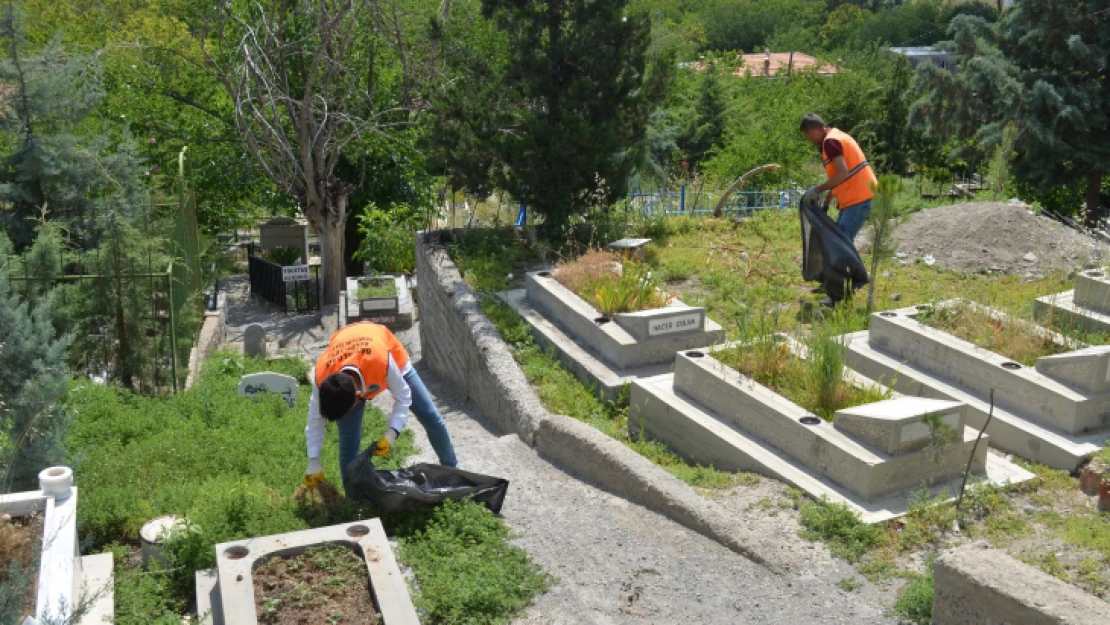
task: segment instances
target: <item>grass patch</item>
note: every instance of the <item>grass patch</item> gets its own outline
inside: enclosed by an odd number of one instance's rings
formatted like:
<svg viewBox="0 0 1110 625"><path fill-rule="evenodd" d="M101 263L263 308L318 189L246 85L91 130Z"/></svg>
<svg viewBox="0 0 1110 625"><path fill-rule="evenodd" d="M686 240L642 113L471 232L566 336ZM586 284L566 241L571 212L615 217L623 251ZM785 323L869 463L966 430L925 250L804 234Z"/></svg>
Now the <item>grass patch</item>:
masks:
<svg viewBox="0 0 1110 625"><path fill-rule="evenodd" d="M989 312L965 302L949 306L935 306L917 315L921 323L948 333L982 348L1002 355L1026 366L1033 366L1038 358L1070 351L1069 347L1057 343L1038 328L1018 319L1002 320L992 317Z"/></svg>
<svg viewBox="0 0 1110 625"><path fill-rule="evenodd" d="M819 502L803 501L800 510L800 521L803 527L801 537L811 540L820 540L827 544L832 554L854 563L858 562L864 554L882 544L883 536L880 528L862 522L858 514L844 503L831 503L823 500Z"/></svg>
<svg viewBox="0 0 1110 625"><path fill-rule="evenodd" d="M358 281L357 296L358 300L385 298L392 298L398 295L395 282L392 278L381 278L377 279L364 279Z"/></svg>
<svg viewBox="0 0 1110 625"><path fill-rule="evenodd" d="M1098 552L1104 558L1110 561L1110 515L1095 512L1068 517L1063 520L1062 529L1062 536L1065 541L1082 549Z"/></svg>
<svg viewBox="0 0 1110 625"><path fill-rule="evenodd" d="M933 557L927 559L925 573L913 577L910 582L900 593L892 610L893 614L906 621L920 625L930 625L934 592Z"/></svg>
<svg viewBox="0 0 1110 625"><path fill-rule="evenodd" d="M144 397L90 383L75 383L67 399L77 419L70 435L71 458L84 486L78 520L83 540L92 549L112 548L117 557L116 622L120 625L178 624L195 592L193 570L214 567L216 543L379 516L389 534L414 547L452 551L459 560L476 557L467 546L437 544L444 534L422 531L435 515L415 512L391 515L345 503L325 508L293 496L301 481L304 464L304 421L311 388L302 385L296 407L291 408L277 395L262 396L257 402L237 395L238 380L242 374L270 369L304 380L307 364L290 358L265 362L221 351L208 359L196 387L170 397ZM133 555L142 523L162 514L182 515L191 521L188 529L168 546L171 567L150 573L137 570ZM519 593L534 594L535 584L513 567L521 555L487 548L480 557L496 556L484 578L459 578L458 584L469 589L490 583L507 592L520 583ZM493 605L469 601L467 623L496 623L512 617L503 604ZM415 450L411 432L405 431L398 438L389 454L379 460L382 468L398 468ZM328 480L340 484L335 427L330 425L321 460ZM385 429L385 414L370 406L364 416L363 442L375 441ZM457 599L443 595L424 595L424 581L418 573L416 598L432 612L455 609L439 602ZM493 523L502 524L478 504L467 502L465 515L487 514Z"/></svg>
<svg viewBox="0 0 1110 625"><path fill-rule="evenodd" d="M852 592L864 586L864 582L854 577L850 577L840 580L836 585L841 589L847 592Z"/></svg>

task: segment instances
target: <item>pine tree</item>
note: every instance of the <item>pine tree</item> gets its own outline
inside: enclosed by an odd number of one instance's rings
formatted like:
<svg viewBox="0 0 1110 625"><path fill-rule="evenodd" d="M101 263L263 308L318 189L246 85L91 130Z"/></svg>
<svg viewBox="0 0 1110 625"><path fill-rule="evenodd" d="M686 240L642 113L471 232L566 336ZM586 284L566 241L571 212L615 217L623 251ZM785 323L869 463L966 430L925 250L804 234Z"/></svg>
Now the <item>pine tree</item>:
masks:
<svg viewBox="0 0 1110 625"><path fill-rule="evenodd" d="M599 179L604 180L607 200L626 194L628 179L636 164L629 152L642 140L649 117L663 93L648 67L646 51L650 42L650 21L645 15L625 15L628 0L482 0L482 12L507 36L509 62L502 81L511 124L494 138L499 167L493 169L496 185L521 197L545 217L546 223L560 227L586 208Z"/></svg>
<svg viewBox="0 0 1110 625"><path fill-rule="evenodd" d="M32 309L11 292L5 266L0 265L0 372L0 396L5 399L0 411L0 467L6 467L6 472L0 475L0 492L34 489L37 483L37 475L43 468L62 463L66 456L64 439L72 420L62 404L67 385L66 353L69 343L69 337L58 337L51 321L51 299L46 297Z"/></svg>
<svg viewBox="0 0 1110 625"><path fill-rule="evenodd" d="M1086 224L1097 225L1099 192L1104 174L1110 170L1110 100L1110 14L1095 0L1024 0L1005 13L999 25L987 24L983 19L962 14L953 19L948 29L953 40L941 45L959 59L959 72L952 74L926 63L918 69L916 86L922 97L913 106L911 120L922 124L928 137L943 140L955 136L963 145L953 156L981 159L1001 144L1006 126L1013 122L1016 133L1014 172L1017 181L1050 194L1076 180L1085 179Z"/></svg>
<svg viewBox="0 0 1110 625"><path fill-rule="evenodd" d="M719 143L724 135L726 106L720 70L713 62L702 76L699 86L694 111L694 121L689 138L683 145L692 166L697 166L705 159L709 151Z"/></svg>

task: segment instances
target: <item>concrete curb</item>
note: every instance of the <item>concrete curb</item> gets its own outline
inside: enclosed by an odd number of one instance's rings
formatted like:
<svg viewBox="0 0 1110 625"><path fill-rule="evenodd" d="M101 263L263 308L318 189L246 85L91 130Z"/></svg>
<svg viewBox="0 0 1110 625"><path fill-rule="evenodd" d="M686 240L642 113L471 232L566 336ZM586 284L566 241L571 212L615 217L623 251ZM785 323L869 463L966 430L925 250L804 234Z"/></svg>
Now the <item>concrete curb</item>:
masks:
<svg viewBox="0 0 1110 625"><path fill-rule="evenodd" d="M748 532L729 520L719 505L698 495L691 487L622 444L587 425L564 415L553 415L545 409L495 326L482 311L476 294L467 286L445 248L437 243L439 232L416 234L416 247L421 347L425 363L468 395L503 431L515 433L555 465L679 523L778 573L772 560L761 554Z"/></svg>

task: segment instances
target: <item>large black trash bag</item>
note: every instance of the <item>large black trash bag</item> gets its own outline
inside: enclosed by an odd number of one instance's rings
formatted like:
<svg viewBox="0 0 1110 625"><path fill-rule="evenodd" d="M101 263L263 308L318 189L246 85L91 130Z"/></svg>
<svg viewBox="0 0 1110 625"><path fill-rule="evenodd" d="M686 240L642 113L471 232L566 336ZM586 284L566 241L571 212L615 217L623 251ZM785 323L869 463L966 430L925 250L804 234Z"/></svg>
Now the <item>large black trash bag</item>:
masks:
<svg viewBox="0 0 1110 625"><path fill-rule="evenodd" d="M485 505L492 512L496 514L500 512L509 484L507 480L434 464L420 464L398 470L379 470L374 467L370 447L350 462L344 471L345 485L348 500L354 502L366 502L386 512L396 512L409 509L433 507L447 500L458 500L470 498Z"/></svg>
<svg viewBox="0 0 1110 625"><path fill-rule="evenodd" d="M833 302L844 300L846 284L855 290L867 285L869 280L865 266L853 243L834 221L823 210L819 200L800 202L800 216L803 248L802 275L805 280L820 281L825 285L826 293Z"/></svg>

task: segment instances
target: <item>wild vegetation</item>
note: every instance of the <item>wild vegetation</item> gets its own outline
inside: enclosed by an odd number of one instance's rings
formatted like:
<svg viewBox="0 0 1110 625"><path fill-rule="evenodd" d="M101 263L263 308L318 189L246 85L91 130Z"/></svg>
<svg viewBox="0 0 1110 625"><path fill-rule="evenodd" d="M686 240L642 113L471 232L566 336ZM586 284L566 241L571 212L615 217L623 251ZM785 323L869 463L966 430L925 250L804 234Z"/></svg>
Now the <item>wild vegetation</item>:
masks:
<svg viewBox="0 0 1110 625"><path fill-rule="evenodd" d="M1058 340L1038 327L1017 319L1005 319L994 316L987 310L965 301L955 305L927 307L917 318L923 323L970 342L981 348L998 353L1026 366L1033 366L1038 358L1070 351L1076 347Z"/></svg>

